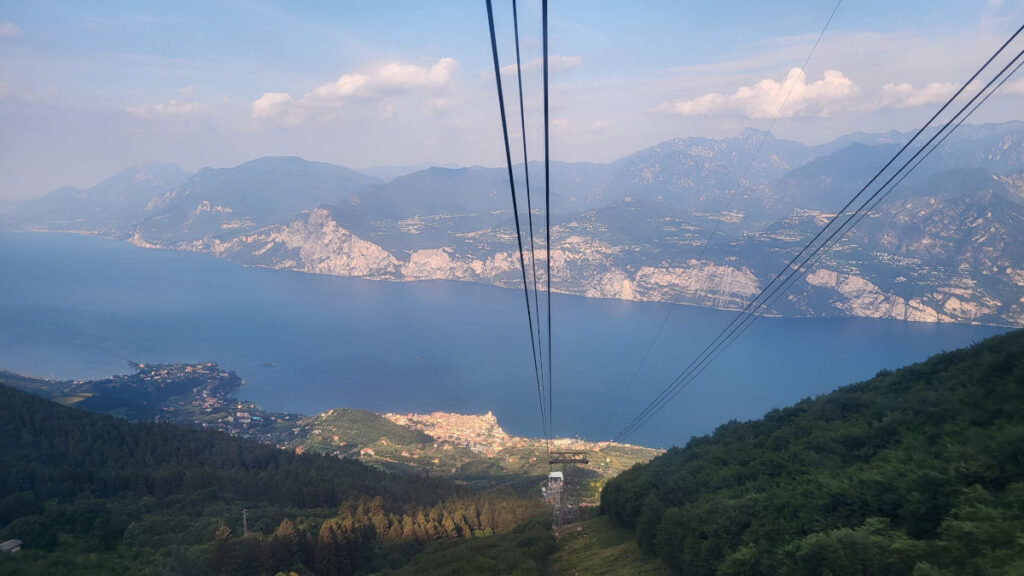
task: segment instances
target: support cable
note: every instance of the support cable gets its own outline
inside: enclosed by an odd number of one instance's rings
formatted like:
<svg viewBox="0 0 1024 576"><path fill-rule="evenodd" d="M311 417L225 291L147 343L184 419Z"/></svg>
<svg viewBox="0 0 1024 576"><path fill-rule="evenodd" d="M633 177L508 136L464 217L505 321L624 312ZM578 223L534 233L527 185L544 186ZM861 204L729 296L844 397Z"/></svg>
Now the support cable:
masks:
<svg viewBox="0 0 1024 576"><path fill-rule="evenodd" d="M527 311L530 337L542 423L545 433L549 433L544 418L545 411L537 353L537 345L534 338L533 321L533 315L531 311L522 238L517 199L515 189L513 169L501 77L493 15L492 0L486 0L493 60L503 135L508 175L511 192L520 263Z"/></svg>
<svg viewBox="0 0 1024 576"><path fill-rule="evenodd" d="M1008 64L944 126L854 212L847 213L848 209L931 125L940 114L945 111L1015 38L1024 30L1023 26L1014 33L928 121L810 241L754 299L741 311L676 379L667 387L616 436L616 440L623 439L648 421L658 411L669 402L733 341L760 312L764 308L777 299L776 294L790 285L795 275L805 273L807 264L841 232L845 235L844 229L849 230L848 224L868 206L875 206L893 189L883 192L905 169L969 107L1024 54L1024 49ZM794 264L844 215L847 219L821 243L814 251L794 268Z"/></svg>
<svg viewBox="0 0 1024 576"><path fill-rule="evenodd" d="M513 18L516 54L516 65L520 114L523 142L523 151L528 219L534 303L534 310L536 315L537 353L539 358L540 392L542 399L544 394L545 380L543 346L543 339L541 333L541 310L539 304L533 220L531 187L529 173L529 163L527 151L527 133L525 125L525 110L523 92L522 69L520 51L520 40L518 26L518 19L517 0L512 0ZM547 423L546 414L542 414L542 418L547 424L545 431L546 438L550 441L550 423Z"/></svg>
<svg viewBox="0 0 1024 576"><path fill-rule="evenodd" d="M549 120L549 69L548 46L548 0L542 0L543 74L544 146L546 245L546 262L548 350L548 423L549 432L553 432L552 408L553 400L552 316L551 299L551 263L552 253L551 246L550 171Z"/></svg>
<svg viewBox="0 0 1024 576"><path fill-rule="evenodd" d="M670 318L679 303L680 297L678 296L671 302L669 308L644 353L630 380L620 395L619 400L613 404L611 415L606 424L606 429L612 425L619 407L628 393L632 388L639 376ZM741 183L745 182L750 171L765 142L770 135L790 98L799 78L794 78L784 99L770 123L766 132L764 132L740 179ZM843 0L837 0L825 23L800 68L801 72L805 73L809 63ZM707 249L720 228L722 220L718 219L708 237L703 244L696 260L699 265L702 261ZM738 185L731 193L722 212L727 212L731 206L738 190Z"/></svg>
<svg viewBox="0 0 1024 576"><path fill-rule="evenodd" d="M1007 74L976 103L970 111L956 122L955 126L946 132L939 141L934 144L915 164L909 171L905 173L894 183L890 189L865 210L861 211L850 227L855 227L865 216L873 211L877 206L894 188L898 187L909 174L914 170L938 148L942 145L949 136L956 130L1007 81L1024 65L1024 49L1009 63L1017 62L1011 71ZM985 88L991 86L991 81ZM979 94L984 93L984 88Z"/></svg>
<svg viewBox="0 0 1024 576"><path fill-rule="evenodd" d="M995 90L991 91L954 125L953 123L981 94L985 92L1000 75L1024 54L1024 49L969 102L923 146L870 198L856 210L848 215L847 220L796 269L789 273L788 277L776 289L771 296L759 305L758 309L747 316L727 337L727 341L723 341L690 373L680 380L680 385L653 411L658 411L677 396L730 346L760 315L760 309L768 308L776 301L820 259L822 252L835 236L836 241L843 238L863 217L869 213L897 186L983 103ZM653 416L653 412L633 429L640 427ZM1010 77L1011 73L1002 79L996 89ZM937 143L931 144L941 133L942 137ZM1020 61L1014 69L1014 73L1024 62ZM898 176L900 177L890 186L889 184ZM914 164L908 170L904 171L912 162ZM920 158L917 157L927 149Z"/></svg>

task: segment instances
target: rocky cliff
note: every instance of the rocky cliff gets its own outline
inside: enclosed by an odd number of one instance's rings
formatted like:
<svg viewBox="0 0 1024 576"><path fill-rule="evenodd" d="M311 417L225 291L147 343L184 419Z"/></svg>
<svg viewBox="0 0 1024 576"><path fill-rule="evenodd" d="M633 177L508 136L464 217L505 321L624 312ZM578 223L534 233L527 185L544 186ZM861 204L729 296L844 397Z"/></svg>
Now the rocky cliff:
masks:
<svg viewBox="0 0 1024 576"><path fill-rule="evenodd" d="M251 266L390 281L451 279L519 289L523 282L503 169L428 169L382 183L343 168L291 158L268 158L227 169L204 170L186 179L172 170L162 181L122 174L90 191L57 191L54 198L12 216L24 228L102 233L142 247L203 252ZM550 263L552 290L587 297L667 302L729 310L742 309L822 226L891 151L901 135L863 136L814 148L766 137L762 156L754 156L763 134L747 131L735 138L718 141L696 138L671 140L610 164L555 164L553 178L559 185L551 237ZM854 316L926 322L963 322L1024 327L1024 122L965 128L815 265L766 314L794 316ZM68 193L93 202L82 218L43 213ZM534 239L538 285L544 286L548 255L539 226ZM89 213L105 214L121 197L132 200L112 218L89 221ZM527 235L524 259L529 274L534 270ZM522 215L524 235L530 222Z"/></svg>

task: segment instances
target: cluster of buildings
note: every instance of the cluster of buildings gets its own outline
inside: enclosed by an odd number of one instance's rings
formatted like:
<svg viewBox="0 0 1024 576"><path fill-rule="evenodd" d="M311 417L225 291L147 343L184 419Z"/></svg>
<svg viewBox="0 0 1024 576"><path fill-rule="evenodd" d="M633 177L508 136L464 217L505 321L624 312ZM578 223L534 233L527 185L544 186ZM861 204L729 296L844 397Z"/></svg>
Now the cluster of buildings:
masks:
<svg viewBox="0 0 1024 576"><path fill-rule="evenodd" d="M185 379L202 378L209 379L213 381L225 381L231 379L241 380L234 373L221 370L215 361L196 364L153 364L139 363L135 365L137 371L135 374L116 376L112 379L140 379L145 381L166 382L180 382Z"/></svg>
<svg viewBox="0 0 1024 576"><path fill-rule="evenodd" d="M440 412L435 412L428 414L417 414L413 413L403 414L386 413L382 416L396 424L422 431L440 442L447 442L454 445L466 447L477 453L492 456L500 450L515 445L523 440L508 435L499 425L492 412L488 411L485 415L468 415Z"/></svg>
<svg viewBox="0 0 1024 576"><path fill-rule="evenodd" d="M172 402L165 402L161 409L165 416L154 419L178 422L187 422L200 427L219 430L235 436L251 437L267 443L281 444L282 432L300 436L304 431L299 425L300 415L265 412L253 403L239 401L228 396L245 382L232 372L221 370L215 362L196 364L136 364L136 374L117 377L138 382L155 383L159 386L188 383L191 387L188 393L176 396Z"/></svg>

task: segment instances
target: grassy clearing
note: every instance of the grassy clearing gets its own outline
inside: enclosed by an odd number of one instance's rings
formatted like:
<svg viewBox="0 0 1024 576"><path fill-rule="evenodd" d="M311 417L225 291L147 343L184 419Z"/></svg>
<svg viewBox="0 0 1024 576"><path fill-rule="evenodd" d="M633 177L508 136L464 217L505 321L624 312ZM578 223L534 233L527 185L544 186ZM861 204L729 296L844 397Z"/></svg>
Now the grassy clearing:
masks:
<svg viewBox="0 0 1024 576"><path fill-rule="evenodd" d="M630 532L616 527L605 517L599 517L584 521L580 531L570 530L563 534L558 543L558 550L550 559L550 574L560 576L586 575L591 576L670 576L671 573L660 560L647 557L642 553Z"/></svg>

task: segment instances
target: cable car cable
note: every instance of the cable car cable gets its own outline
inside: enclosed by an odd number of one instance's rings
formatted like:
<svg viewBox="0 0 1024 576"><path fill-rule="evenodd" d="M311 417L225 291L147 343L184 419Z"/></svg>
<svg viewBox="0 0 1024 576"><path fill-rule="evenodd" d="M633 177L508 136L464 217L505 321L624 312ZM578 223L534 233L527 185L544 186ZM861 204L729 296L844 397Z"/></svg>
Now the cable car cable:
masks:
<svg viewBox="0 0 1024 576"><path fill-rule="evenodd" d="M756 303L755 311L759 311L797 272L833 238L845 227L846 222L835 231L800 265L795 268L793 266L800 258L846 211L908 148L935 120L991 63L1024 29L1024 25L1016 31L928 121L875 175L811 240L753 300L741 311L676 379L668 386L616 436L616 440L620 440L645 423L677 394L683 381L702 363L712 354L717 358L715 351L727 340L735 333L739 326L733 327L739 320L743 326L754 312L750 312L751 307ZM877 191L863 204L862 208L879 196L883 189L907 167L920 154L924 147L909 160ZM994 83L1014 62L1010 62L986 86L982 92ZM969 101L954 118L958 116L980 96L980 93ZM773 285L776 286L766 298L758 303ZM855 212L847 217L847 223L858 214ZM941 131L925 144L926 148L938 135ZM784 274L786 278L780 283L776 283Z"/></svg>
<svg viewBox="0 0 1024 576"><path fill-rule="evenodd" d="M937 134L930 139L912 158L904 163L903 167L887 181L885 185L877 191L856 211L852 213L847 217L847 221L840 228L833 232L827 240L815 250L813 254L806 259L800 266L790 272L786 277L781 284L779 284L763 302L759 304L755 311L746 316L741 323L730 331L723 340L714 342L706 348L702 355L706 352L708 352L708 349L714 347L708 354L710 355L703 358L698 357L698 359L691 363L687 370L676 379L670 386L671 387L675 386L677 389L671 391L667 397L659 397L656 401L659 405L652 407L655 403L654 401L653 403L647 407L653 411L648 415L646 415L640 422L636 422L636 418L632 424L632 428L628 430L624 429L624 433L628 434L649 420L651 416L669 402L684 388L710 364L715 359L725 350L723 349L732 343L746 328L756 318L755 314L759 312L760 308L768 306L784 293L784 288L782 294L778 291L784 286L793 284L791 280L795 274L800 273L801 275L806 272L806 264L811 258L819 253L832 238L842 230L842 228L848 224L852 218L856 217L858 214L862 217L866 212L863 211L864 207L883 191L885 187L897 176L926 148L942 133L941 129ZM990 87L995 80L999 78L999 76L1005 73L1006 69L1014 63L1024 52L1024 50L1015 57L1013 61L1001 70L979 93L966 104L961 109L954 117L953 120L962 114L964 110L972 104L984 91ZM826 230L837 218L843 214L841 211L825 228ZM970 113L977 109L981 102L970 111ZM944 126L943 130L951 124L952 120ZM954 129L959 126L966 117L952 129ZM1000 84L1001 85L1007 79L1004 77ZM918 163L914 165L914 168L921 163L918 160ZM780 272L780 275L776 277L776 280L783 275ZM934 150L934 146L928 153L929 154ZM947 137L951 131L950 132L945 132ZM904 179L909 172L903 175ZM892 188L890 188L886 195L890 192ZM880 199L874 203L876 204L882 199ZM754 300L756 301L760 296L760 295ZM718 337L721 337L721 332ZM663 393L669 389L667 388ZM957 96L955 94L953 98ZM989 95L991 95L990 91Z"/></svg>
<svg viewBox="0 0 1024 576"><path fill-rule="evenodd" d="M531 311L521 230L517 200L516 196L508 131L503 94L493 15L492 0L486 0L494 69L498 96L508 175L511 192L516 232L527 311L530 336L542 423L542 427L547 431L544 417L545 413L544 402L537 356L537 346L535 342L532 322L533 318Z"/></svg>
<svg viewBox="0 0 1024 576"><path fill-rule="evenodd" d="M634 430L648 421L659 410L674 399L680 393L723 353L728 346L737 339L756 319L760 317L760 313L754 312L746 317L740 325L732 331L736 334L728 336L728 343L718 346L706 360L702 362L698 368L684 379L679 387L675 390L663 401L661 406L657 407L646 419L638 424L632 429ZM993 89L980 101L962 118L955 124L953 128L946 132L938 143L936 143L906 172L879 198L875 200L873 205L867 209L858 209L850 217L858 219L845 230L839 237L840 240L851 229L883 199L887 195L897 186L928 156L957 128L990 96L996 91ZM792 273L798 275L794 278L790 277L785 280L783 285L786 287L769 301L762 305L768 307L778 299L785 291L793 283L805 274L810 266L813 266L813 262L806 266L802 266L801 269ZM1003 77L996 89L1004 83L1012 74ZM913 157L904 164L904 168L911 162L915 162ZM1013 71L1016 72L1024 62L1022 60ZM967 102L969 103L956 115L959 116L967 106L970 106L971 102ZM931 141L920 149L923 151ZM1015 60L1024 54L1023 50ZM985 88L986 89L991 85L991 81ZM817 249L814 254L820 254ZM865 204L872 201L869 199ZM952 124L952 120L947 125ZM824 243L820 248L824 248ZM993 80L998 77L998 74Z"/></svg>
<svg viewBox="0 0 1024 576"><path fill-rule="evenodd" d="M670 304L669 308L650 342L630 380L621 393L618 401L613 404L611 414L605 426L606 431L613 422L618 409L627 394L634 385L675 309L679 305L680 294ZM739 181L740 183L745 182L748 175L767 138L771 133L777 121L780 117L796 86L798 78L794 78L784 99L770 123L766 132L764 132ZM806 73L807 67L823 36L829 27L843 0L837 1L800 68L802 73ZM716 220L713 229L703 244L696 260L699 265L702 261L707 249L718 231L722 221L722 218ZM731 193L722 212L727 212L731 206L739 187L738 185Z"/></svg>
<svg viewBox="0 0 1024 576"><path fill-rule="evenodd" d="M541 393L542 397L546 379L544 370L543 339L541 333L541 310L539 304L533 219L531 186L527 148L527 133L525 125L525 112L523 92L522 69L520 51L520 39L518 25L518 19L517 0L512 0L513 19L516 55L516 65L521 126L522 130L524 166L528 215L528 219L534 303L534 310L536 315L537 351L539 359L539 366ZM546 436L551 436L545 431Z"/></svg>
<svg viewBox="0 0 1024 576"><path fill-rule="evenodd" d="M552 414L553 394L552 321L551 288L552 283L551 268L552 251L551 247L550 170L549 109L549 69L548 46L548 0L542 0L543 91L544 139L545 202L546 236L546 267L548 350L548 410L549 432L553 433L553 418Z"/></svg>

